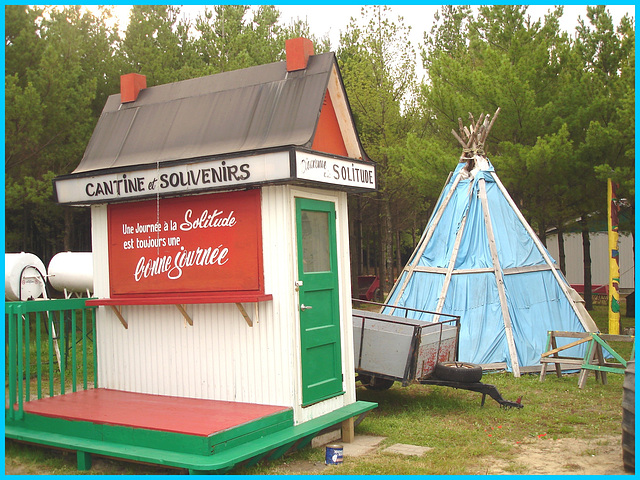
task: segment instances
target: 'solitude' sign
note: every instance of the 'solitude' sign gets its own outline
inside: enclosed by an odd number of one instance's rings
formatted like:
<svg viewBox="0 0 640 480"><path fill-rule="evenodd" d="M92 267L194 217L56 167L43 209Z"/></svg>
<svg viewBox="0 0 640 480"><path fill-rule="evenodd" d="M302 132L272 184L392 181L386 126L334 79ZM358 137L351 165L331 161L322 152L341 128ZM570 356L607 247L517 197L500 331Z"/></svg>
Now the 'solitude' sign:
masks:
<svg viewBox="0 0 640 480"><path fill-rule="evenodd" d="M111 295L178 293L212 293L233 291L263 293L260 189L244 191L193 196L108 205L109 238L109 263Z"/></svg>

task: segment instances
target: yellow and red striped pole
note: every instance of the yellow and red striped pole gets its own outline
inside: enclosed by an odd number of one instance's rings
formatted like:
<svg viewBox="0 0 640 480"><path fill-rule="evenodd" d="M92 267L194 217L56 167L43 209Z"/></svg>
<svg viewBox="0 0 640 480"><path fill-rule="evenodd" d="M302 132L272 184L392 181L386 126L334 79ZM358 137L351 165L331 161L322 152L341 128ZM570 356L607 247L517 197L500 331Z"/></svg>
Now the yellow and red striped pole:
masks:
<svg viewBox="0 0 640 480"><path fill-rule="evenodd" d="M608 306L609 334L620 334L620 314L619 291L619 278L620 280L619 265L618 234L618 213L619 209L616 196L617 184L613 183L611 179L608 179L607 184L608 216L608 235L609 257L609 299Z"/></svg>

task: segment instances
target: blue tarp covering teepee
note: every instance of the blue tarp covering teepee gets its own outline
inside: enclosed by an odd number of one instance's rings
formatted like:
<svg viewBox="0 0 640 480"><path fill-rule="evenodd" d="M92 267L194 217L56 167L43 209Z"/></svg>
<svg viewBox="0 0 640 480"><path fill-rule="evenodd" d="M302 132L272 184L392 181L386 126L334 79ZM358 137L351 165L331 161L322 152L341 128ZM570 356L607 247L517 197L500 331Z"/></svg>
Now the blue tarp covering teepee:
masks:
<svg viewBox="0 0 640 480"><path fill-rule="evenodd" d="M460 162L444 189L420 242L389 295L386 304L461 316L459 360L479 364L503 363L518 377L522 367L539 365L540 355L546 351L547 334L549 330L579 332L596 330L593 321L571 297L571 289L547 251L519 211L484 155L475 155L472 162ZM433 321L433 315L413 314L418 318ZM569 354L583 356L577 348L568 350ZM394 309L387 307L385 313L392 313Z"/></svg>

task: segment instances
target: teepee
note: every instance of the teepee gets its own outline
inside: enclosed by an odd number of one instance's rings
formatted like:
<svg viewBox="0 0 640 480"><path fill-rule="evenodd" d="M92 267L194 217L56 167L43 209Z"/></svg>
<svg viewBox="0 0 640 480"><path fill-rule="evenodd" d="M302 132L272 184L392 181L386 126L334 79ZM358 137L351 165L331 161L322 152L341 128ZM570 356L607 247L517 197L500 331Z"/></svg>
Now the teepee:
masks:
<svg viewBox="0 0 640 480"><path fill-rule="evenodd" d="M547 332L551 330L576 332L597 331L597 327L581 303L581 298L569 285L552 258L521 213L496 174L484 151L485 141L498 114L499 108L493 117L481 115L477 123L470 114L471 126L466 128L459 119L460 133L452 132L464 148L459 163L447 181L419 243L387 298L388 305L461 316L459 360L482 365L502 366L517 376L526 371L535 371L540 365L540 355L546 351ZM433 315L419 314L418 318L434 321ZM387 307L384 313L393 313L394 307Z"/></svg>

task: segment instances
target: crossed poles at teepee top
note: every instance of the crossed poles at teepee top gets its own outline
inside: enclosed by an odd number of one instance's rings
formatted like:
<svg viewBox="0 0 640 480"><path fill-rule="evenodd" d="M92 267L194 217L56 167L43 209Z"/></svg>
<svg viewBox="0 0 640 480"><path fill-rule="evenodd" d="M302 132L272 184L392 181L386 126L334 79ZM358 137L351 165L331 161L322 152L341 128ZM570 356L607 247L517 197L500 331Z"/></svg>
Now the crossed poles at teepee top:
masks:
<svg viewBox="0 0 640 480"><path fill-rule="evenodd" d="M452 133L464 149L459 162L466 161L468 165L467 170L471 170L473 167L472 163L476 155L485 156L484 147L485 141L500 111L499 106L491 120L489 114L481 114L477 122L471 113L468 114L471 121L470 129L463 125L462 119L458 119L460 135L452 128Z"/></svg>

